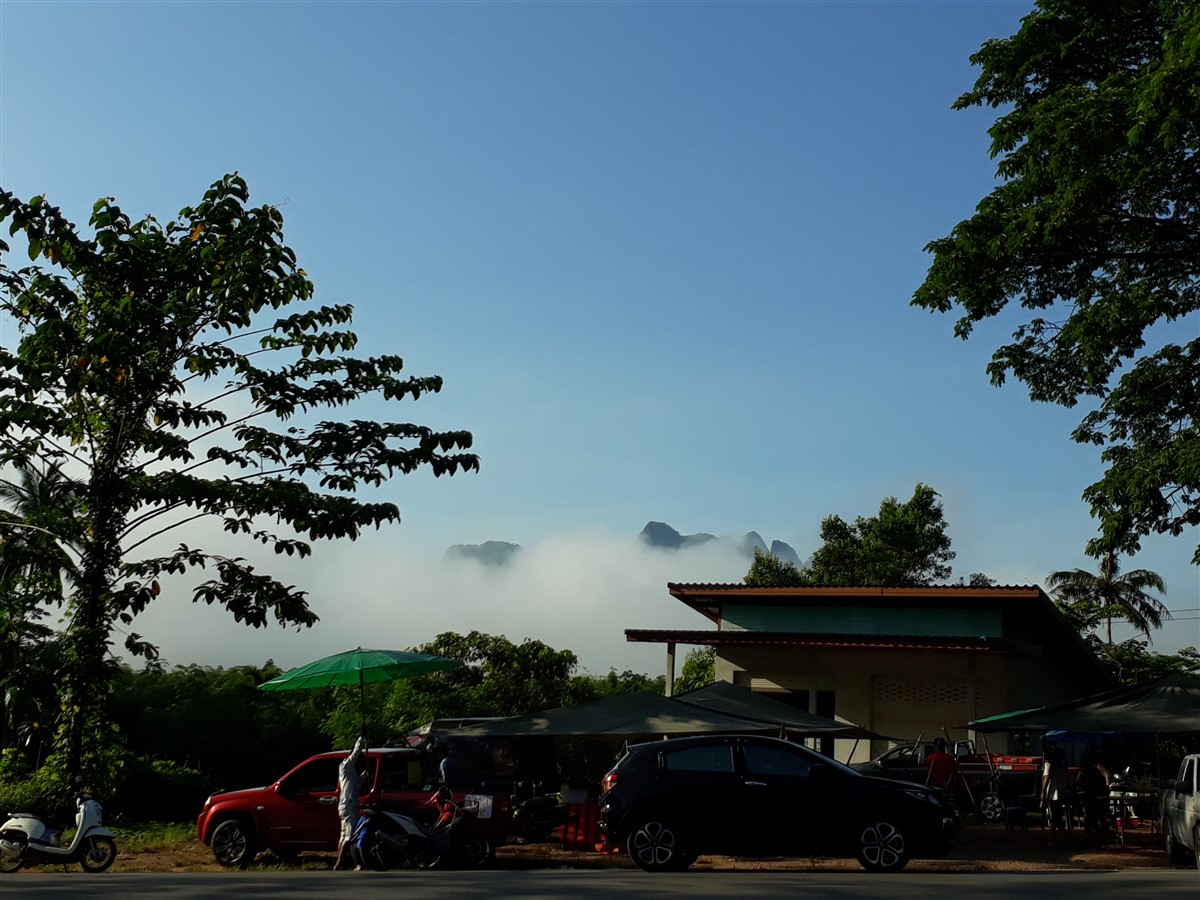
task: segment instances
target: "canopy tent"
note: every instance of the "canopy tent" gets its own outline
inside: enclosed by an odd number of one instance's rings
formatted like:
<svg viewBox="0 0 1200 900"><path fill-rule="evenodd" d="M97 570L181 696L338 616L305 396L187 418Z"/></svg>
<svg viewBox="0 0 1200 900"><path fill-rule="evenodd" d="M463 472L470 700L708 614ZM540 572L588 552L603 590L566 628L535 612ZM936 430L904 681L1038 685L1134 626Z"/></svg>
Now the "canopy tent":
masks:
<svg viewBox="0 0 1200 900"><path fill-rule="evenodd" d="M531 735L636 737L641 735L756 732L775 733L779 725L736 717L648 692L641 692L615 696L531 714L494 720L448 730L448 734L466 736Z"/></svg>
<svg viewBox="0 0 1200 900"><path fill-rule="evenodd" d="M883 739L879 735L852 723L842 722L807 712L727 682L715 682L704 687L676 696L675 700L724 714L771 724L783 729L792 737L819 737L823 736L853 739Z"/></svg>
<svg viewBox="0 0 1200 900"><path fill-rule="evenodd" d="M1200 733L1200 676L1173 675L1140 685L1123 687L1062 704L995 715L973 721L966 727L981 732L1000 732L1019 731L1116 732L1153 735Z"/></svg>

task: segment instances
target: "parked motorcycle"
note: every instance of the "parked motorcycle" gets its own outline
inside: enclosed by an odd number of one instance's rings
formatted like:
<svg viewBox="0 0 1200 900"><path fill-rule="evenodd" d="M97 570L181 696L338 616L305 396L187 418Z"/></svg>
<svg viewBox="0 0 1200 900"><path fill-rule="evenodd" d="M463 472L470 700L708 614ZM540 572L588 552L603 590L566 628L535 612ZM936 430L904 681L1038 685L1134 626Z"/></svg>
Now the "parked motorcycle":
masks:
<svg viewBox="0 0 1200 900"><path fill-rule="evenodd" d="M103 872L111 866L117 855L117 849L112 832L102 826L102 807L88 792L80 791L75 796L77 810L75 820L76 828L71 842L66 846L61 845L62 831L54 828L32 813L7 813L8 818L0 828L0 872L14 872L26 865L79 863L84 870L90 872Z"/></svg>
<svg viewBox="0 0 1200 900"><path fill-rule="evenodd" d="M454 802L449 788L443 785L432 796L429 803L437 806L440 815L434 825L428 827L405 813L368 807L363 808L352 839L353 854L358 864L365 868L380 870L400 868L429 868L456 863L469 866L480 866L490 858L492 849L488 841L477 834L458 834L460 824L466 816L475 814L478 808L470 804L461 805Z"/></svg>

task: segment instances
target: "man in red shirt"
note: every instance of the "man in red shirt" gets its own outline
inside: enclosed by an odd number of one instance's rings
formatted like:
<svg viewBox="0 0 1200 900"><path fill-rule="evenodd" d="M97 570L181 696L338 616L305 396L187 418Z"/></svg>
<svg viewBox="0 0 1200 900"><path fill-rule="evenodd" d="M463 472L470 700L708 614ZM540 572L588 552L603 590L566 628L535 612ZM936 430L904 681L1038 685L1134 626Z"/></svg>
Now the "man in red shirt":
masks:
<svg viewBox="0 0 1200 900"><path fill-rule="evenodd" d="M946 741L942 738L937 738L934 747L934 751L927 756L926 761L927 774L926 779L927 786L943 789L948 788L958 770L958 761L948 753Z"/></svg>

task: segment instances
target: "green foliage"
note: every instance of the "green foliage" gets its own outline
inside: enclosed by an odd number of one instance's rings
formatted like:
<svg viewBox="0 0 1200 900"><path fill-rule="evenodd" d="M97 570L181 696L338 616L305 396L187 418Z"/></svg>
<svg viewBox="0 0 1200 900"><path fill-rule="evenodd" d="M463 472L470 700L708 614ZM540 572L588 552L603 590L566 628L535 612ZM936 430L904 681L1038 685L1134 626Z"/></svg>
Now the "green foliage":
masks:
<svg viewBox="0 0 1200 900"><path fill-rule="evenodd" d="M987 370L994 384L1003 384L1009 373L1026 384L1032 400L1073 406L1082 398L1096 398L1072 435L1075 441L1100 446L1105 472L1083 494L1100 526L1100 535L1088 544L1089 555L1136 552L1143 536L1153 533L1179 534L1200 522L1200 425L1200 343L1193 318L1200 305L1200 120L1200 6L1189 0L1126 0L1102 4L1073 0L1040 0L1013 37L988 41L971 59L982 71L974 87L956 101L956 109L987 105L1002 112L989 132L1001 182L951 234L927 245L935 258L912 304L943 313L959 307L955 335L968 339L976 324L1001 315L1011 303L1027 311L1011 340L995 351Z"/></svg>
<svg viewBox="0 0 1200 900"><path fill-rule="evenodd" d="M50 810L60 810L63 806L61 798L52 796L46 785L31 776L25 778L10 780L6 778L0 779L0 810L7 812L23 811L44 812L48 815Z"/></svg>
<svg viewBox="0 0 1200 900"><path fill-rule="evenodd" d="M809 571L811 582L818 585L903 587L926 585L950 576L951 570L949 563L954 557L941 504L935 491L924 484L917 484L910 500L903 504L891 496L882 501L877 517L857 517L852 525L835 515L827 517L821 524L822 545L813 554Z"/></svg>
<svg viewBox="0 0 1200 900"><path fill-rule="evenodd" d="M570 694L575 698L572 702L583 702L587 700L648 691L662 694L665 689L665 676L661 675L653 677L627 669L619 673L613 668L605 675L574 675Z"/></svg>
<svg viewBox="0 0 1200 900"><path fill-rule="evenodd" d="M130 760L126 767L121 786L110 805L113 814L134 821L162 820L167 821L184 821L195 816L212 790L211 783L204 773L170 760L140 756Z"/></svg>
<svg viewBox="0 0 1200 900"><path fill-rule="evenodd" d="M402 734L437 717L505 716L522 714L568 704L577 700L578 684L572 678L578 666L577 656L569 651L557 651L539 641L528 639L517 645L504 637L473 631L466 635L449 632L438 635L434 641L414 648L418 652L458 659L466 663L463 667L394 683L384 709L397 733Z"/></svg>
<svg viewBox="0 0 1200 900"><path fill-rule="evenodd" d="M1165 584L1158 573L1138 568L1122 575L1116 553L1108 552L1101 557L1098 574L1079 569L1052 572L1047 578L1047 585L1059 608L1082 634L1097 627L1101 621L1106 623L1108 644L1112 645L1112 623L1114 619L1126 621L1149 638L1151 628L1160 629L1164 618L1170 618L1170 613L1162 602L1146 592L1151 590L1166 594Z"/></svg>
<svg viewBox="0 0 1200 900"><path fill-rule="evenodd" d="M764 587L843 586L880 586L899 587L927 585L950 576L951 570L949 563L954 557L941 504L935 491L926 485L918 483L910 500L903 503L890 496L882 502L877 516L857 518L850 524L835 514L822 520L820 534L822 543L804 569L757 551L750 569L744 579L745 583Z"/></svg>
<svg viewBox="0 0 1200 900"><path fill-rule="evenodd" d="M755 548L754 559L748 572L744 577L744 584L764 587L786 587L807 586L812 583L808 571L800 569L791 562L781 560L771 554Z"/></svg>
<svg viewBox="0 0 1200 900"><path fill-rule="evenodd" d="M60 694L67 766L78 770L84 752L86 719L103 706L108 676L104 662L115 626L128 626L159 595L164 578L187 578L194 601L223 606L240 623L308 626L317 621L303 591L258 570L246 560L181 544L166 556L137 556L148 540L201 517L217 519L226 532L262 544L277 554L308 556L316 540L357 537L363 529L400 520L397 506L356 498L355 491L425 467L438 476L479 468L469 432L363 420L321 421L318 415L371 397L396 402L441 391L440 377L403 377L400 357L355 358L351 305L302 308L313 299L314 287L282 238L282 215L274 206L250 207L245 181L234 173L215 183L198 203L164 226L151 216L134 222L108 197L96 202L89 222L95 234L86 238L41 196L24 202L0 190L0 219L25 240L31 265L16 268L8 262L9 245L0 240L0 312L17 322L18 346L0 346L0 469L65 466L78 473L80 503L60 518L80 556L68 601L70 618L61 648ZM154 648L130 630L125 649L153 657Z"/></svg>
<svg viewBox="0 0 1200 900"><path fill-rule="evenodd" d="M681 674L674 687L675 694L680 694L712 684L715 680L715 646L693 647L686 655L681 668Z"/></svg>
<svg viewBox="0 0 1200 900"><path fill-rule="evenodd" d="M207 791L267 783L308 756L329 749L328 740L321 734L321 724L331 705L328 693L319 691L280 693L258 691L256 686L280 673L270 662L262 667L211 668L193 665L166 670L153 666L139 672L125 667L115 678L109 705L109 717L119 725L131 752L149 764L179 767L179 771L202 773Z"/></svg>
<svg viewBox="0 0 1200 900"><path fill-rule="evenodd" d="M1103 643L1094 636L1089 636L1089 644L1112 674L1123 684L1140 684L1174 674L1200 674L1200 653L1193 647L1186 647L1177 654L1161 654L1151 651L1146 642L1134 639L1115 644Z"/></svg>

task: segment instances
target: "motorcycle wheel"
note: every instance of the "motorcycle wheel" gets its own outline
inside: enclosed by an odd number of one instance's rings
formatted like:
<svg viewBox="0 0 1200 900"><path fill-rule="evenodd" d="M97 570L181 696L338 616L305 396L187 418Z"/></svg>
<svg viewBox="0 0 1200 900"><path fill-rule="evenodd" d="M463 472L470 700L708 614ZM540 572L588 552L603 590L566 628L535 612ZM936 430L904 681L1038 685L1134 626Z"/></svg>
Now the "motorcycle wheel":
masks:
<svg viewBox="0 0 1200 900"><path fill-rule="evenodd" d="M15 859L0 858L0 873L9 873L18 871L23 865L23 861L20 856Z"/></svg>
<svg viewBox="0 0 1200 900"><path fill-rule="evenodd" d="M404 867L408 861L398 848L386 839L377 836L372 846L361 854L362 864L365 868L377 871L386 871Z"/></svg>
<svg viewBox="0 0 1200 900"><path fill-rule="evenodd" d="M79 861L82 868L87 872L98 873L107 870L113 863L117 855L117 848L114 841L110 838L102 836L86 837L82 855Z"/></svg>
<svg viewBox="0 0 1200 900"><path fill-rule="evenodd" d="M494 852L490 842L486 839L477 835L467 835L455 849L455 863L458 867L467 868L478 868L486 865L494 858Z"/></svg>

